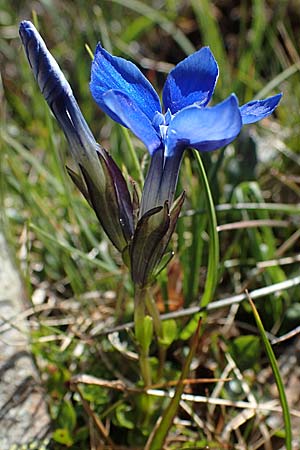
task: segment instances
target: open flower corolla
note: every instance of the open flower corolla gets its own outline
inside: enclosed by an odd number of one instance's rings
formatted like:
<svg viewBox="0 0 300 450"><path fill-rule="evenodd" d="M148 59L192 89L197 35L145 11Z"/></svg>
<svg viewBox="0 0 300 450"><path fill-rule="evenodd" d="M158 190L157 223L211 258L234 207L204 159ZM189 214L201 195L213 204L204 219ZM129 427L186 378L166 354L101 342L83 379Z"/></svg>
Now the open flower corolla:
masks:
<svg viewBox="0 0 300 450"><path fill-rule="evenodd" d="M232 94L222 102L212 107L207 106L212 97L219 72L217 63L209 47L204 47L186 58L170 71L166 80L162 94L163 110L158 95L150 83L133 63L120 57L113 56L98 43L92 65L90 88L93 97L102 110L114 120L132 131L145 145L152 156L157 150L162 150L165 158L171 157L176 153L182 153L185 148L192 147L200 151L211 151L228 144L236 138L244 124L254 123L266 117L272 113L280 101L282 94L278 94L263 100L252 101L240 107L236 95Z"/></svg>

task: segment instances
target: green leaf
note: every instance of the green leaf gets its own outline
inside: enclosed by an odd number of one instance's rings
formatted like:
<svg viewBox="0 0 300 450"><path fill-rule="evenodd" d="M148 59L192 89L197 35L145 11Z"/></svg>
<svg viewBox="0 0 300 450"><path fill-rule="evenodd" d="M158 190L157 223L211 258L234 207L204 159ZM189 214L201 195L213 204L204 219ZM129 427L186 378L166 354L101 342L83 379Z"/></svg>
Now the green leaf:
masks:
<svg viewBox="0 0 300 450"><path fill-rule="evenodd" d="M178 328L175 320L168 320L162 322L162 332L163 338L159 339L159 343L166 348L170 346L175 339L177 338L178 332Z"/></svg>
<svg viewBox="0 0 300 450"><path fill-rule="evenodd" d="M87 385L82 385L82 390L85 401L86 400L94 405L94 406L105 405L109 403L110 398L108 390L102 389L99 388L99 386Z"/></svg>
<svg viewBox="0 0 300 450"><path fill-rule="evenodd" d="M69 431L73 431L76 425L76 413L74 408L72 404L69 400L64 400L61 405L57 420L59 425L63 427L64 429L68 429Z"/></svg>
<svg viewBox="0 0 300 450"><path fill-rule="evenodd" d="M73 444L73 440L68 429L64 428L58 428L53 432L52 439L55 441L68 447L71 447Z"/></svg>
<svg viewBox="0 0 300 450"><path fill-rule="evenodd" d="M132 280L137 284L143 286L148 282L153 270L157 265L161 259L162 256L160 250L162 246L162 241L168 230L170 225L170 217L167 203L165 203L164 207L156 207L146 212L139 221L136 228L132 242L130 244L131 266Z"/></svg>
<svg viewBox="0 0 300 450"><path fill-rule="evenodd" d="M152 318L148 315L146 315L143 319L142 321L138 322L137 327L136 325L135 335L138 342L144 352L148 352L149 349L152 341L153 333L153 322Z"/></svg>
<svg viewBox="0 0 300 450"><path fill-rule="evenodd" d="M193 316L193 317L188 323L182 330L180 334L180 339L185 341L189 339L195 331L197 327L198 322L202 314L198 313Z"/></svg>
<svg viewBox="0 0 300 450"><path fill-rule="evenodd" d="M257 336L249 335L241 336L234 339L230 346L230 352L236 362L238 366L241 370L245 370L254 366L257 361L259 361L261 349L260 344L260 340Z"/></svg>
<svg viewBox="0 0 300 450"><path fill-rule="evenodd" d="M121 404L116 408L115 413L115 417L117 424L118 425L124 428L130 429L134 429L135 425L135 423L132 419L132 411L130 406L125 404Z"/></svg>
<svg viewBox="0 0 300 450"><path fill-rule="evenodd" d="M75 185L79 190L91 206L91 202L90 200L88 191L82 177L70 168L71 167L66 166L66 169L68 174L72 180Z"/></svg>

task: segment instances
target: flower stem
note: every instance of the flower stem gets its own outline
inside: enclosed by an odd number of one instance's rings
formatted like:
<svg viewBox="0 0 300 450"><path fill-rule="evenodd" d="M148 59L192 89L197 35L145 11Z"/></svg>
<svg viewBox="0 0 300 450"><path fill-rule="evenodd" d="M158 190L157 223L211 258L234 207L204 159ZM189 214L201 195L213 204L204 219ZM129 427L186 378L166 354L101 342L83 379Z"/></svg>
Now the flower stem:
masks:
<svg viewBox="0 0 300 450"><path fill-rule="evenodd" d="M159 312L157 308L157 306L150 291L150 287L146 288L145 289L145 301L146 307L153 320L154 329L156 334L157 334L158 338L163 338L163 332L162 325Z"/></svg>
<svg viewBox="0 0 300 450"><path fill-rule="evenodd" d="M163 339L164 339L162 323L158 309L151 292L150 287L146 291L145 301L146 307L149 313L153 320L153 324L155 332L157 336L158 341L159 367L157 377L159 380L163 374L164 366L166 355L166 348L163 344Z"/></svg>
<svg viewBox="0 0 300 450"><path fill-rule="evenodd" d="M145 297L147 288L143 287L135 286L135 303L134 316L135 336L137 341L139 345L139 361L141 373L142 378L145 386L151 385L151 371L149 361L149 352L150 342L148 342L148 338L145 334L145 323L146 319L145 304Z"/></svg>
<svg viewBox="0 0 300 450"><path fill-rule="evenodd" d="M198 170L200 176L206 203L207 209L209 233L209 256L207 274L203 295L201 299L201 307L205 307L212 299L217 285L218 277L219 253L219 241L217 229L217 225L215 209L212 196L209 185L204 166L198 151L193 151L197 162Z"/></svg>

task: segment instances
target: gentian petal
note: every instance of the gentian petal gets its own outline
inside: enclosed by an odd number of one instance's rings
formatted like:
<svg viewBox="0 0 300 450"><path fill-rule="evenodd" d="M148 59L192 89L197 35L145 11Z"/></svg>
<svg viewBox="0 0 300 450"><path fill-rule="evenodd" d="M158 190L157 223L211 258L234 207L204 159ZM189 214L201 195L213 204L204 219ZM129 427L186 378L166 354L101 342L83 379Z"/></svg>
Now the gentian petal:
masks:
<svg viewBox="0 0 300 450"><path fill-rule="evenodd" d="M242 121L236 96L233 94L221 103L211 108L203 108L195 106L188 107L178 112L174 117L169 125L166 142L166 156L172 156L175 151L180 151L190 146L201 151L211 151L228 144L239 134L242 126Z"/></svg>
<svg viewBox="0 0 300 450"><path fill-rule="evenodd" d="M145 113L140 108L138 104L122 91L114 90L109 90L103 96L103 102L107 110L119 117L120 121L134 133L145 145L151 155L162 146L161 140L151 122ZM110 116L113 115L109 113Z"/></svg>
<svg viewBox="0 0 300 450"><path fill-rule="evenodd" d="M30 21L22 21L20 24L19 31L22 42L26 52L27 57L33 72L35 78L44 97L49 104L55 100L62 92L68 95L72 96L72 90L56 61L47 48L45 43L35 27Z"/></svg>
<svg viewBox="0 0 300 450"><path fill-rule="evenodd" d="M253 123L258 121L270 115L274 111L282 97L282 93L273 96L268 98L264 100L257 100L251 101L240 107L240 111L242 116L243 125Z"/></svg>
<svg viewBox="0 0 300 450"><path fill-rule="evenodd" d="M207 105L213 93L218 75L218 66L213 55L208 47L204 47L199 50L182 61L169 73L163 91L163 102L166 110L169 108L172 114L174 114L185 107L195 104L203 106Z"/></svg>
<svg viewBox="0 0 300 450"><path fill-rule="evenodd" d="M99 107L105 112L114 120L120 123L124 124L118 115L107 108L102 96L109 90L117 90L121 91L134 101L139 108L150 121L157 111L161 112L160 99L150 83L133 63L122 58L114 56L109 53L98 43L92 65L91 74L90 89L93 96Z"/></svg>
<svg viewBox="0 0 300 450"><path fill-rule="evenodd" d="M89 170L94 172L99 180L101 171L97 155L97 151L101 151L92 134L73 95L72 90L58 64L47 48L44 41L34 26L30 21L21 21L19 29L20 35L27 57L35 78L41 91L59 124L63 130L70 145L71 152L76 162L85 165L89 165Z"/></svg>

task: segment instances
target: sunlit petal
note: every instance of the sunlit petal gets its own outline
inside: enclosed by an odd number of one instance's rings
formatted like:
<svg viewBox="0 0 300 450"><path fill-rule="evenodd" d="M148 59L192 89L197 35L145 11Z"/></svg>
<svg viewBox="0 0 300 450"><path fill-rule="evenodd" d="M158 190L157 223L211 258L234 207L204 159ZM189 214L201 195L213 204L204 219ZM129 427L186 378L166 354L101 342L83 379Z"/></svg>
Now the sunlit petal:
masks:
<svg viewBox="0 0 300 450"><path fill-rule="evenodd" d="M195 104L204 106L209 102L214 90L218 75L218 66L213 55L208 47L204 47L199 50L182 61L169 73L163 91L163 102L166 110L169 108L172 114L188 106Z"/></svg>
<svg viewBox="0 0 300 450"><path fill-rule="evenodd" d="M163 145L160 138L149 119L134 101L132 98L120 91L116 90L111 90L103 95L103 101L107 109L119 117L123 124L131 130L146 146L150 154L152 154Z"/></svg>
<svg viewBox="0 0 300 450"><path fill-rule="evenodd" d="M251 101L240 107L240 110L242 117L243 124L248 124L256 122L270 115L274 111L281 99L282 95L281 93L274 96L268 98L264 100L259 100Z"/></svg>
<svg viewBox="0 0 300 450"><path fill-rule="evenodd" d="M96 50L94 59L92 65L91 74L90 89L94 99L102 110L112 117L112 119L120 123L123 121L115 113L111 114L103 100L103 95L110 90L119 90L128 96L151 121L156 112L161 110L159 98L157 94L148 80L144 76L135 64L120 57L113 56L104 49L98 44Z"/></svg>
<svg viewBox="0 0 300 450"><path fill-rule="evenodd" d="M174 117L169 126L166 145L166 156L173 155L175 151L179 151L190 146L201 151L211 151L221 147L231 142L239 133L242 125L242 121L236 97L233 93L229 98L216 106L209 108L200 108L196 106L190 106L177 113Z"/></svg>

